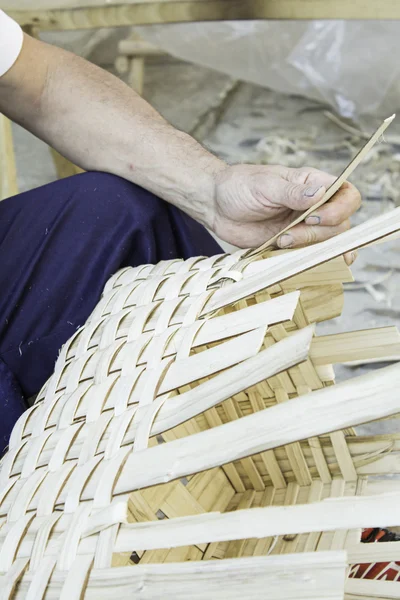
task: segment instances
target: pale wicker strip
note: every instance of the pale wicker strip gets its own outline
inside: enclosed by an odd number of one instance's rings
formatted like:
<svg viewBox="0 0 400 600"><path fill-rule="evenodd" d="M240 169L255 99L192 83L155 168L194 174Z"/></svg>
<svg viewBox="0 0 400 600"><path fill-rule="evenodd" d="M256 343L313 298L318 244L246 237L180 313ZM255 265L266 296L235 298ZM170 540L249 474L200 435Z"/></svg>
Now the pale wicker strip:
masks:
<svg viewBox="0 0 400 600"><path fill-rule="evenodd" d="M397 364L336 386L330 363L400 355L400 336L395 328L317 337L312 324L338 316L343 305L342 283L352 279L341 254L400 230L400 211L396 210L317 246L249 262L242 253L147 265L118 272L108 283L100 301L88 321L62 349L53 374L34 403L15 426L0 472L0 590L3 598L27 598L31 600L95 598L257 598L268 588L270 598L343 598L347 563L394 555L390 548L360 547L361 527L400 524L400 488L380 486L378 494L368 495L367 476L400 472L400 438L394 435L356 438L352 426L397 414L400 368ZM347 583L347 593L373 598L375 588Z"/></svg>

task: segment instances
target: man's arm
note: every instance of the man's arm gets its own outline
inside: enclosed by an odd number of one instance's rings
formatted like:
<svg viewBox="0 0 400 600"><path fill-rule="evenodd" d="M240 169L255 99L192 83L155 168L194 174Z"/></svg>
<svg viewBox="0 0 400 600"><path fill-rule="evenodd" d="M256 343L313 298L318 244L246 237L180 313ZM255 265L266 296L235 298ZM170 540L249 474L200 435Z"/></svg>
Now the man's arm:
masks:
<svg viewBox="0 0 400 600"><path fill-rule="evenodd" d="M245 165L229 166L207 151L190 136L172 127L145 101L116 77L79 57L25 35L21 53L15 64L0 80L0 111L48 143L84 170L106 171L127 179L151 191L165 200L179 207L230 243L244 247L259 245L293 219L296 213L312 206L322 195L335 178L314 169L290 169L282 167ZM354 187L347 183L330 203L320 209L309 225L303 224L291 230L291 238L279 244L288 247L323 240L349 227L348 217L359 207L360 197Z"/></svg>
<svg viewBox="0 0 400 600"><path fill-rule="evenodd" d="M63 155L85 170L107 171L132 181L153 192L164 199L179 206L201 222L207 222L205 199L213 193L213 178L216 173L224 169L226 165L204 149L189 136L173 128L143 99L116 77L79 57L56 47L48 45L25 35L22 52L14 66L0 81L0 110L12 119L58 150Z"/></svg>

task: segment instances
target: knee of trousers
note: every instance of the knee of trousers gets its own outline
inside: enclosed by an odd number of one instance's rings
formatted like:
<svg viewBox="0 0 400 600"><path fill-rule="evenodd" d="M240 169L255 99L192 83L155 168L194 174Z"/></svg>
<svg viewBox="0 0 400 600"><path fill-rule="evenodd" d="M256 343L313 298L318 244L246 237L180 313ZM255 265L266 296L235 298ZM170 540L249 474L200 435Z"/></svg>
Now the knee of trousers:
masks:
<svg viewBox="0 0 400 600"><path fill-rule="evenodd" d="M150 192L118 176L106 173L94 172L88 172L74 177L72 194L69 195L69 203L73 205L74 214L79 220L79 215L85 216L92 215L95 221L104 220L111 225L115 221L119 221L123 215L128 219L132 218L137 224L140 220L144 226L161 217L167 217L167 204L162 200Z"/></svg>

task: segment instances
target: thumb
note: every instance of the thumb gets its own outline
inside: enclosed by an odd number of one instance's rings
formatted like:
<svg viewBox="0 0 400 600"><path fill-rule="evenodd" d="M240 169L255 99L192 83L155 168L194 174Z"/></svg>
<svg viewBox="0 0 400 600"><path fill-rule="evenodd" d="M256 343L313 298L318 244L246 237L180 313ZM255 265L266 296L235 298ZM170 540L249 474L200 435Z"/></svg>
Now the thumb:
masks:
<svg viewBox="0 0 400 600"><path fill-rule="evenodd" d="M322 185L309 184L296 184L282 179L278 197L270 200L277 202L283 206L292 210L301 212L307 210L322 199L326 191L326 187Z"/></svg>
<svg viewBox="0 0 400 600"><path fill-rule="evenodd" d="M259 177L257 181L257 186L261 194L269 204L286 208L299 212L303 212L321 200L326 190L325 185L319 182L311 182L303 183L290 181L280 176L267 178L263 177Z"/></svg>
<svg viewBox="0 0 400 600"><path fill-rule="evenodd" d="M290 181L281 176L268 177L262 176L258 176L255 182L256 184L257 198L263 198L266 205L273 205L290 209L295 211L302 212L306 210L321 200L326 191L327 187L326 180L309 181L305 183L294 181Z"/></svg>

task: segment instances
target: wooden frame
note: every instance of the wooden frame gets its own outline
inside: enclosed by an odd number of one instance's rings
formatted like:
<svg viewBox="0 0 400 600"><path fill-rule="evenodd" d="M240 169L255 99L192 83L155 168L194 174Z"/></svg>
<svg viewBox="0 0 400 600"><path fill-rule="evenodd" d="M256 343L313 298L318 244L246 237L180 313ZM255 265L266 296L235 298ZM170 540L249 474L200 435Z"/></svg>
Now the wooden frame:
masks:
<svg viewBox="0 0 400 600"><path fill-rule="evenodd" d="M16 166L11 123L4 115L0 114L0 201L17 194L18 190Z"/></svg>
<svg viewBox="0 0 400 600"><path fill-rule="evenodd" d="M118 56L115 62L116 69L119 75L123 76L127 76L127 82L130 87L136 91L139 95L143 95L144 87L144 81L145 59L152 56L159 56L165 53L140 37L136 32L132 32L130 38L120 41L118 47Z"/></svg>
<svg viewBox="0 0 400 600"><path fill-rule="evenodd" d="M37 26L42 30L63 30L118 26L201 21L266 19L400 19L400 4L395 0L382 0L378 3L371 0L360 0L356 2L323 0L158 0L130 0L108 6L103 2L86 0L92 6L82 7L82 3L71 3L66 1L66 8L15 10L13 3L9 6L5 3L5 7L12 16L23 25ZM57 0L44 2L44 6L50 7L59 6Z"/></svg>

